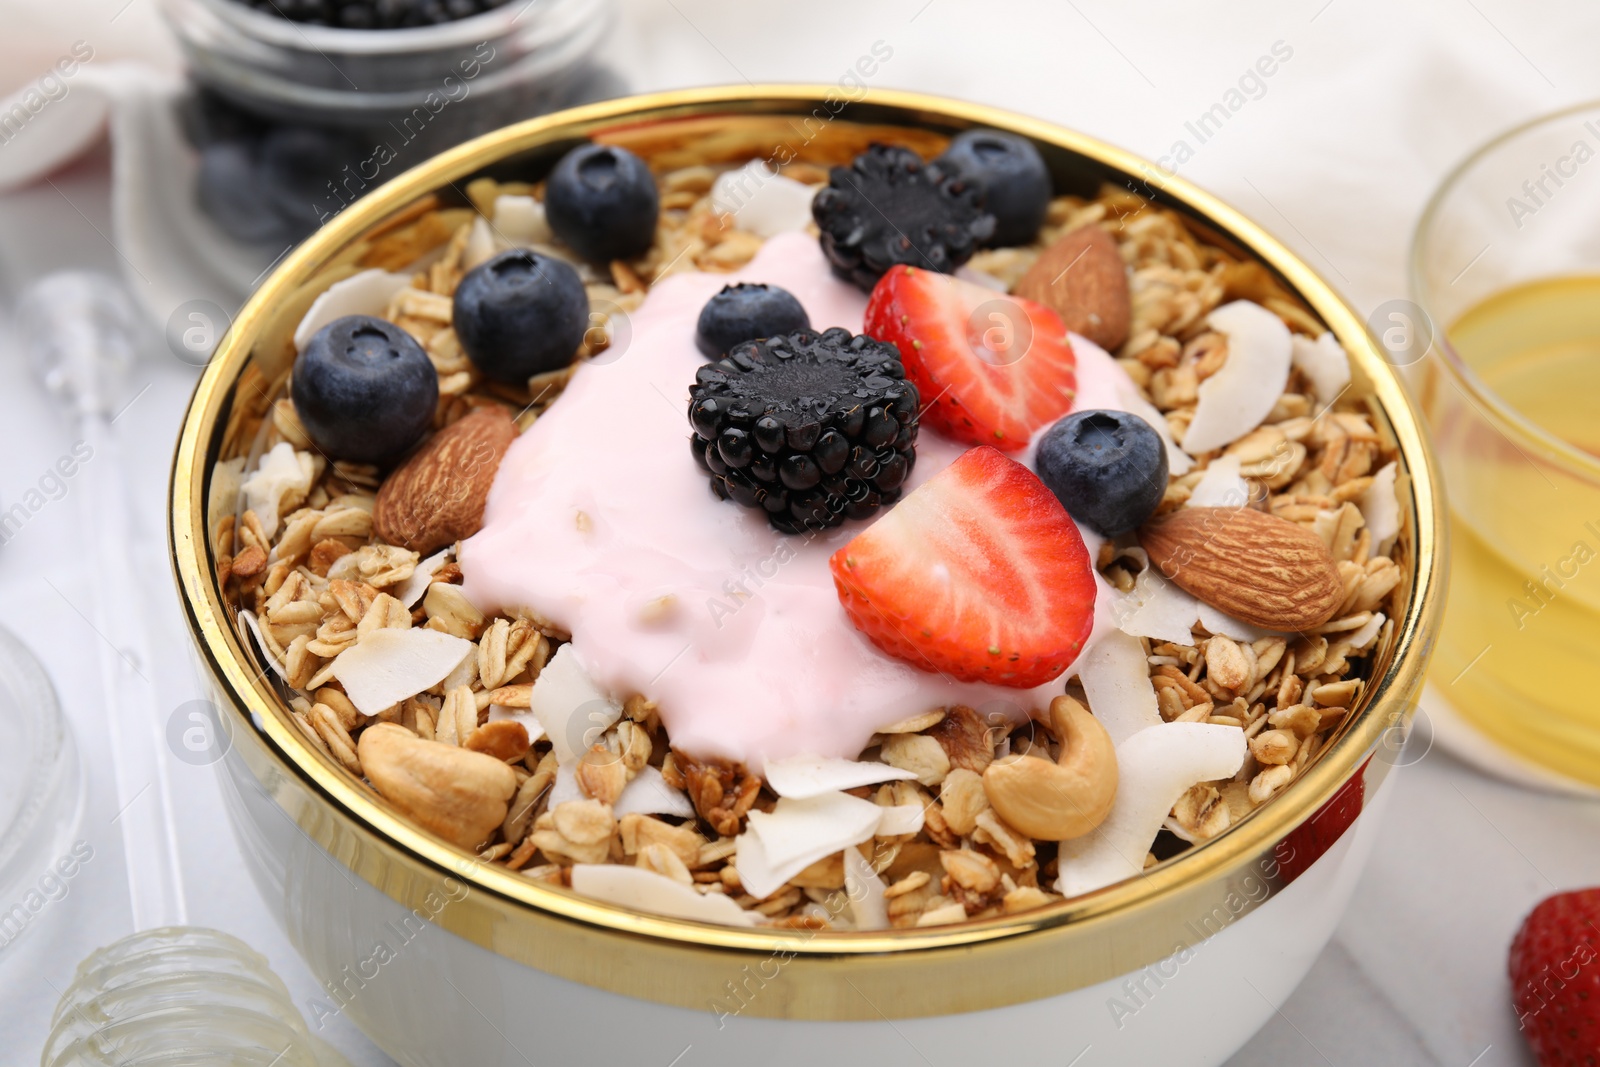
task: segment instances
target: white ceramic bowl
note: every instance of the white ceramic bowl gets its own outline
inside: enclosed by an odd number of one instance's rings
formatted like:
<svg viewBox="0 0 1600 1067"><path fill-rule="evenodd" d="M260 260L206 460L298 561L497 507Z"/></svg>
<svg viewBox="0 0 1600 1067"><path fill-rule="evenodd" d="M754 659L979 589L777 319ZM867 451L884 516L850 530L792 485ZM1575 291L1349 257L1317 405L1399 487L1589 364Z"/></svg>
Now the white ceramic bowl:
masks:
<svg viewBox="0 0 1600 1067"><path fill-rule="evenodd" d="M1313 272L1258 227L1211 197L1123 152L1066 130L992 109L898 92L846 95L835 87L736 87L636 97L539 118L477 139L397 178L345 211L282 264L241 312L200 382L178 445L172 489L172 552L196 643L234 737L222 766L231 815L258 886L329 995L305 1007L311 1026L342 1012L406 1067L507 1064L786 1065L1023 1061L1199 1067L1225 1060L1285 1001L1333 932L1375 837L1390 759L1422 680L1444 558L1437 482L1410 401L1357 317ZM214 461L241 453L293 355L286 338L313 296L362 260L374 238L433 208L464 204L460 189L477 174L536 179L575 141L592 136L623 143L662 164L739 161L787 146L796 158L839 163L872 139L897 140L931 153L951 134L972 126L1002 127L1034 139L1052 169L1059 194L1121 183L1183 214L1198 234L1263 264L1288 297L1325 322L1352 355L1355 394L1400 455L1403 522L1398 558L1405 575L1392 638L1374 654L1364 698L1313 763L1277 798L1221 835L1125 882L1036 912L951 926L870 934L730 929L624 911L486 864L414 827L322 754L304 744L256 654L242 645L218 587L204 529Z"/></svg>

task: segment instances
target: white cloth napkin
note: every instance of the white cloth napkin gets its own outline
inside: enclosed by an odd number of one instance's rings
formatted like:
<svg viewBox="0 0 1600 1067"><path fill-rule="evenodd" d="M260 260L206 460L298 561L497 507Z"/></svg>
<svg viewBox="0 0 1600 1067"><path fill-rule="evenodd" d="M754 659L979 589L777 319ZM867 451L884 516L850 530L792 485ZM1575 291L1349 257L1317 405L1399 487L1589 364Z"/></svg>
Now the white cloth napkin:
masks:
<svg viewBox="0 0 1600 1067"><path fill-rule="evenodd" d="M54 66L0 102L0 133L11 134L0 147L0 192L43 180L108 135L112 148L112 232L107 236L117 252L131 287L156 325L164 324L181 308L202 300L232 314L282 249L243 245L229 238L200 213L194 197L197 154L183 136L176 105L184 85L178 76L140 60L88 61L65 76Z"/></svg>

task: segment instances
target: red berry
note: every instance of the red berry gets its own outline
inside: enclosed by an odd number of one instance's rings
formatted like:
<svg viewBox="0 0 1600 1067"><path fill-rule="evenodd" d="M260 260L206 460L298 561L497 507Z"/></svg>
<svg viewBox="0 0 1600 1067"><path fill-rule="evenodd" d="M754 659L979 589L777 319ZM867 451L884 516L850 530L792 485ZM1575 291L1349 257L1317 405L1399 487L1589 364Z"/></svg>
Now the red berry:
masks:
<svg viewBox="0 0 1600 1067"><path fill-rule="evenodd" d="M1524 1036L1542 1067L1595 1067L1600 1064L1600 887L1557 894L1539 903L1526 919L1510 945L1509 966L1514 1006Z"/></svg>
<svg viewBox="0 0 1600 1067"><path fill-rule="evenodd" d="M830 565L842 604L853 623L883 651L922 669L961 679L1030 689L1061 676L1079 654L1092 629L1096 587L1086 547L1059 500L1028 469L989 447L970 449L830 557Z"/></svg>
<svg viewBox="0 0 1600 1067"><path fill-rule="evenodd" d="M863 332L898 346L909 379L919 388L925 407L921 421L958 440L1012 452L1025 448L1034 433L1070 411L1077 390L1076 361L1060 316L1042 305L946 275L910 267L893 267L871 291Z"/></svg>

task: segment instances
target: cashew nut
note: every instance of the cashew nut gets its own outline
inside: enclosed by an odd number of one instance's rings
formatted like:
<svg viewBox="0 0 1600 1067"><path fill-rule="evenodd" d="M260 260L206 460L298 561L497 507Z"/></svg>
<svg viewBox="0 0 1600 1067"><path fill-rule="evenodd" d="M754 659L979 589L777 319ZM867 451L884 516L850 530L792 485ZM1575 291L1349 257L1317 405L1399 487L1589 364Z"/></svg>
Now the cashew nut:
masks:
<svg viewBox="0 0 1600 1067"><path fill-rule="evenodd" d="M1049 708L1053 730L1062 742L1058 762L1022 755L1011 755L990 765L983 774L984 790L993 808L1008 825L1037 840L1064 840L1082 836L1097 827L1109 814L1117 789L1118 771L1113 743L1104 727L1078 702L1067 695L1055 698Z"/></svg>
<svg viewBox="0 0 1600 1067"><path fill-rule="evenodd" d="M421 739L395 723L376 723L361 732L357 752L367 778L384 798L427 830L469 850L481 844L506 819L508 803L518 786L516 774L507 764L491 756L438 742Z"/></svg>

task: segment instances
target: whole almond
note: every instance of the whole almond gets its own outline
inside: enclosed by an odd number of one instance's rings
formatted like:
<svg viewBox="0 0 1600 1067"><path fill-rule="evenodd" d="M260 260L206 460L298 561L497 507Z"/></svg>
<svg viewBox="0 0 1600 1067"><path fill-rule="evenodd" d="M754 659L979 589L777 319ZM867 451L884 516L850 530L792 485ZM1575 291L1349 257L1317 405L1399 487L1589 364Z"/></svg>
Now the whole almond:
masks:
<svg viewBox="0 0 1600 1067"><path fill-rule="evenodd" d="M1108 232L1091 223L1063 235L1046 248L1015 286L1014 294L1040 303L1058 312L1069 330L1114 353L1128 339L1132 315L1128 276L1116 242Z"/></svg>
<svg viewBox="0 0 1600 1067"><path fill-rule="evenodd" d="M1327 623L1344 600L1344 591L1335 562L1320 537L1306 527L1256 509L1185 507L1147 524L1138 531L1139 541L1160 573L1201 601L1243 621L1277 631L1300 631Z"/></svg>
<svg viewBox="0 0 1600 1067"><path fill-rule="evenodd" d="M436 434L384 481L377 496L373 514L374 528L381 540L427 554L477 532L481 527L488 493L498 466L518 432L509 410L497 404L480 407Z"/></svg>

